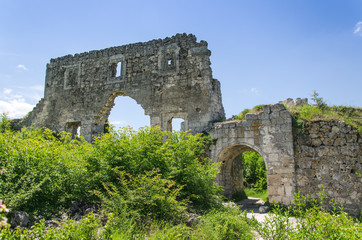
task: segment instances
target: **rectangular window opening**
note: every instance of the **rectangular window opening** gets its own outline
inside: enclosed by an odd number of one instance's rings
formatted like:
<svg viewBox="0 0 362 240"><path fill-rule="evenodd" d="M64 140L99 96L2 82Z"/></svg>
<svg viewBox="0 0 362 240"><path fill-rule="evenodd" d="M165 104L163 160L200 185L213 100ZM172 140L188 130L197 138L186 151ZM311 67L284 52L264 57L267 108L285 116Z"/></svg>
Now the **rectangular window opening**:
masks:
<svg viewBox="0 0 362 240"><path fill-rule="evenodd" d="M73 138L78 137L80 136L81 128L81 122L68 122L66 125L66 131L70 133L71 133Z"/></svg>
<svg viewBox="0 0 362 240"><path fill-rule="evenodd" d="M120 77L122 74L122 62L118 62L116 68L116 72L115 77Z"/></svg>

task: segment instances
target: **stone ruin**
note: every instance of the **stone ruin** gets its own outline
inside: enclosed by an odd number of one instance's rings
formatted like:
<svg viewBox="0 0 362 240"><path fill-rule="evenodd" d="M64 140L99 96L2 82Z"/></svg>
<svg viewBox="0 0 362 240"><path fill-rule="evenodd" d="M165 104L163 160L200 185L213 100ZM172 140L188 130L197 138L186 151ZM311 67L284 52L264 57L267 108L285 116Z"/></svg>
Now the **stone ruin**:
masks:
<svg viewBox="0 0 362 240"><path fill-rule="evenodd" d="M43 98L23 121L24 126L46 127L58 131L66 131L75 134L80 128L80 133L86 140L91 141L92 137L103 133L105 123L114 104L115 98L119 96L128 96L135 100L144 110L146 115L150 116L151 125L157 125L166 130L172 130L172 118L183 118L182 130L191 129L193 133L201 132L211 127L212 123L220 119L225 115L221 100L220 82L212 77L210 58L211 53L205 41L197 42L195 35L178 34L170 38L109 48L97 51L93 51L51 59L46 69L45 94Z"/></svg>
<svg viewBox="0 0 362 240"><path fill-rule="evenodd" d="M287 98L286 100L278 102L284 104L285 104L289 106L297 106L308 105L308 99L306 98L296 98L295 100L291 98Z"/></svg>
<svg viewBox="0 0 362 240"><path fill-rule="evenodd" d="M346 210L356 216L362 209L362 179L359 175L362 171L361 149L362 141L359 132L342 122L314 122L303 131L294 131L290 112L286 110L283 104L295 106L308 103L306 99L288 99L278 104L264 106L261 113L247 114L244 120L214 123L224 117L219 81L213 78L210 63L210 52L205 41L197 42L194 35L178 34L170 38L115 47L52 59L47 66L44 97L20 124L24 126L46 127L56 131L66 131L76 134L80 127L80 134L88 141L104 132L104 126L117 96L127 96L133 98L144 110L146 115L150 116L151 125L157 125L166 130L172 130L172 118L183 118L182 130L189 130L193 133L206 132L214 139L214 144L210 146L209 153L213 161L222 163L216 182L223 186L225 195L229 197L243 189L242 162L239 156L246 151L256 151L263 157L267 170L268 200L289 204L295 191L299 191L303 194L311 193L314 198L323 189L338 202L343 201Z"/></svg>

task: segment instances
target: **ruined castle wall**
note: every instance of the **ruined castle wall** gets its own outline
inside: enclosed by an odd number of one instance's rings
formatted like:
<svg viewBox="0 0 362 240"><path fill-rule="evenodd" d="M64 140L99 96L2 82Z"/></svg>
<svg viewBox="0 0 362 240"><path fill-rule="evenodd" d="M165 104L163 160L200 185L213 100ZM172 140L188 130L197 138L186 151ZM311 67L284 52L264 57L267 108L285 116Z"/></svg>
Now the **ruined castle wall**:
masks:
<svg viewBox="0 0 362 240"><path fill-rule="evenodd" d="M211 53L208 49L205 41L197 42L194 35L179 34L170 38L155 40L144 43L138 43L109 48L103 50L86 52L81 54L70 55L50 60L46 72L45 93L44 97L24 121L24 126L33 124L37 127L44 126L57 131L75 132L80 126L80 134L90 141L92 136L102 133L105 120L107 119L114 104L114 99L119 96L127 96L133 98L144 110L146 115L150 116L151 124L160 126L164 129L168 129L173 118L184 118L184 130L190 129L194 132L200 132L211 126L212 121L219 119L225 115L221 100L220 84L212 75L209 57Z"/></svg>
<svg viewBox="0 0 362 240"><path fill-rule="evenodd" d="M338 203L343 202L345 210L355 215L357 215L362 208L362 178L360 174L362 173L362 161L361 154L362 140L357 131L343 122L335 121L317 121L311 123L306 126L305 130L297 129L294 135L297 188L304 195L311 194L313 198L318 198L318 192L324 188L325 192Z"/></svg>

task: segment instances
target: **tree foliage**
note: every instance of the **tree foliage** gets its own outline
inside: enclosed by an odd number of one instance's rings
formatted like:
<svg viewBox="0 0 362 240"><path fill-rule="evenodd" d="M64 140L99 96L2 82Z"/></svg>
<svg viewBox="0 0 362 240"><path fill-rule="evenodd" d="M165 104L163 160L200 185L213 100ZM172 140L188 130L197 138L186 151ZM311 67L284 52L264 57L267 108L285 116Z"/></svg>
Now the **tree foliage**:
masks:
<svg viewBox="0 0 362 240"><path fill-rule="evenodd" d="M194 209L207 209L218 203L220 188L212 180L218 172L218 166L210 162L212 161L204 156L204 144L209 140L205 137L178 132L173 133L162 131L157 128L144 128L137 132L126 128L119 131L114 131L96 139L92 145L83 139L74 140L70 134L64 133L56 134L48 129L29 129L25 128L18 132L6 131L0 134L0 196L11 208L36 213L48 214L68 205L70 201L79 200L91 202L99 202L99 197L89 192L96 191L103 193L107 192L104 186L108 184L119 185L119 172L123 171L136 179L147 172L155 172L159 178L172 182L174 186L169 188L180 189L176 197L180 200L187 200Z"/></svg>
<svg viewBox="0 0 362 240"><path fill-rule="evenodd" d="M265 163L261 155L255 152L244 152L242 156L243 160L243 168L244 182L247 187L255 188L257 190L263 190L267 189L266 172L266 168Z"/></svg>

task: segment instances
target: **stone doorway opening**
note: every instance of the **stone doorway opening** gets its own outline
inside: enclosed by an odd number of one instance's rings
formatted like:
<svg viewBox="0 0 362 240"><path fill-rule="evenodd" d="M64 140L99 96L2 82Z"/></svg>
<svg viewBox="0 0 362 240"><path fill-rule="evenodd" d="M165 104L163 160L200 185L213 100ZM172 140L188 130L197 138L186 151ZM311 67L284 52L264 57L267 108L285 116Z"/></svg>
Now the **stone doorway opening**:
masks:
<svg viewBox="0 0 362 240"><path fill-rule="evenodd" d="M216 162L221 162L220 172L216 179L217 183L222 186L224 190L223 193L227 198L238 200L246 197L245 191L245 187L254 187L263 185L267 188L267 177L268 173L267 168L267 162L262 153L259 149L247 145L239 144L234 144L223 149L219 154ZM256 171L264 171L265 178L259 180L258 177L264 175ZM247 179L251 183L246 184Z"/></svg>

